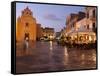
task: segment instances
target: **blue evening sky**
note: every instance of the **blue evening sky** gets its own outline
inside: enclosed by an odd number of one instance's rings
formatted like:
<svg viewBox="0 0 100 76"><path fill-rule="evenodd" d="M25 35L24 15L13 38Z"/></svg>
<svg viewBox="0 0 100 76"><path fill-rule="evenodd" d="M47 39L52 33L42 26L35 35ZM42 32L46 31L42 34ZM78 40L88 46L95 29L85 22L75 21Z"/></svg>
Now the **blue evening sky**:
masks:
<svg viewBox="0 0 100 76"><path fill-rule="evenodd" d="M31 11L33 12L33 16L34 18L35 16L37 23L40 23L42 27L49 27L54 28L57 33L59 31L66 26L65 22L66 24L66 18L69 14L74 13L78 13L80 11L84 11L84 7L80 6L82 7L78 6L70 6L58 5L54 5L40 4L25 3L16 3L16 17L17 19L20 15L21 17L21 11L27 7L28 6Z"/></svg>

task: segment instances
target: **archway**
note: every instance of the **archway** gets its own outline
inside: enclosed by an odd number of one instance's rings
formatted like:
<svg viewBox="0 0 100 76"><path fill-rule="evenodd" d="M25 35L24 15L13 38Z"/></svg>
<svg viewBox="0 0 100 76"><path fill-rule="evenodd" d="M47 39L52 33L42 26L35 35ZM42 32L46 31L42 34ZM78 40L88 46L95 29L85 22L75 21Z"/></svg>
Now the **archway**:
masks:
<svg viewBox="0 0 100 76"><path fill-rule="evenodd" d="M29 33L25 33L24 36L24 40L30 41L29 40Z"/></svg>

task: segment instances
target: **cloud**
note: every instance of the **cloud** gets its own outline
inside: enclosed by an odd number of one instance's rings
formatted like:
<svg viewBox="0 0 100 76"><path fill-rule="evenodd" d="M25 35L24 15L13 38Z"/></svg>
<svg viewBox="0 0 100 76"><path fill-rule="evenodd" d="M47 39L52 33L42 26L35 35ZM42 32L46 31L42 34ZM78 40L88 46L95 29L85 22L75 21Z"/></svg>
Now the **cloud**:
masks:
<svg viewBox="0 0 100 76"><path fill-rule="evenodd" d="M46 19L55 21L53 20L58 21L62 20L62 19L53 14L47 14L43 17Z"/></svg>

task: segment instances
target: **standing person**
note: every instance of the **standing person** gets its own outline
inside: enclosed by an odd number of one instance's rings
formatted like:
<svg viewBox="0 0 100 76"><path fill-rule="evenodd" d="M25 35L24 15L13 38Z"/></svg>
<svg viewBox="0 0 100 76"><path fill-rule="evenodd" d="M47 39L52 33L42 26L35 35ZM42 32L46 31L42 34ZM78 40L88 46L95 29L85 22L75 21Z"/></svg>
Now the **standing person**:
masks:
<svg viewBox="0 0 100 76"><path fill-rule="evenodd" d="M29 45L29 41L28 37L25 37L24 40L24 50L28 49Z"/></svg>
<svg viewBox="0 0 100 76"><path fill-rule="evenodd" d="M26 48L27 50L29 46L29 38L27 36L25 40Z"/></svg>
<svg viewBox="0 0 100 76"><path fill-rule="evenodd" d="M24 40L24 55L27 55L28 54L29 42L29 38L27 36Z"/></svg>

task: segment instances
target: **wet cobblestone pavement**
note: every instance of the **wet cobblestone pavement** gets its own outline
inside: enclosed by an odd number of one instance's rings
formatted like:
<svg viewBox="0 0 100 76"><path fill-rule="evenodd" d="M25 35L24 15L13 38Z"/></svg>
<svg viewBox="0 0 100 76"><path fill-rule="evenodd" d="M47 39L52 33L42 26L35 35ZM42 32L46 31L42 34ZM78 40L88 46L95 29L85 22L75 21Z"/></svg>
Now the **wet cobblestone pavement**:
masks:
<svg viewBox="0 0 100 76"><path fill-rule="evenodd" d="M40 72L57 71L71 70L86 69L95 69L96 67L96 51L95 49L87 50L81 50L73 48L67 48L67 46L62 46L55 44L57 43L51 42L38 42L34 43L29 43L29 48L25 50L23 50L23 48L22 44L18 43L17 42L16 53L16 73L21 73L36 72Z"/></svg>

